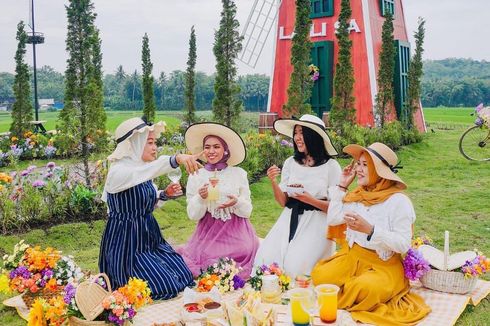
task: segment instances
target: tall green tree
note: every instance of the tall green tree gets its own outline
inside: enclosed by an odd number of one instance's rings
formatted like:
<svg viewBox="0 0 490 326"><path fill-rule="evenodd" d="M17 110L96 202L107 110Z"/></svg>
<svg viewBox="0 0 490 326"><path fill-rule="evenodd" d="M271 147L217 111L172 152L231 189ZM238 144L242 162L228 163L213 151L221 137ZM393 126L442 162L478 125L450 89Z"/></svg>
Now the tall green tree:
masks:
<svg viewBox="0 0 490 326"><path fill-rule="evenodd" d="M403 107L402 123L407 129L411 129L413 126L413 115L419 106L421 91L421 80L423 72L423 68L422 55L424 50L423 45L425 33L425 20L419 16L418 25L418 29L414 35L415 43L415 52L410 63L408 71L408 80L407 103Z"/></svg>
<svg viewBox="0 0 490 326"><path fill-rule="evenodd" d="M311 62L311 43L309 34L311 29L310 8L311 0L296 0L296 7L295 32L292 40L291 59L293 70L287 92L288 94L288 101L284 107L283 114L286 118L295 115L299 115L311 112L311 106L309 100L311 96L313 83L311 79L309 66Z"/></svg>
<svg viewBox="0 0 490 326"><path fill-rule="evenodd" d="M17 26L17 32L16 37L18 44L15 56L16 67L13 88L15 99L12 110L12 122L10 128L11 135L19 138L23 136L25 132L29 131L31 128L30 122L33 118L32 106L30 96L29 68L24 59L26 51L26 45L28 38L25 28L24 22L20 21Z"/></svg>
<svg viewBox="0 0 490 326"><path fill-rule="evenodd" d="M80 144L83 169L86 185L91 187L89 166L88 162L91 148L95 140L100 137L101 133L105 134L105 115L102 98L103 94L102 75L102 55L100 49L100 40L97 28L95 26L96 13L94 11L94 6L91 0L70 0L66 7L68 23L67 29L66 50L68 54L67 67L65 74L65 105L59 116L58 127L65 136L72 141L71 145L75 150Z"/></svg>
<svg viewBox="0 0 490 326"><path fill-rule="evenodd" d="M385 123L390 115L396 114L394 108L394 88L393 83L394 79L395 57L396 52L395 49L393 31L394 33L393 20L392 15L386 14L382 29L382 42L380 54L378 75L377 80L378 88L378 92L376 96L376 124L383 129Z"/></svg>
<svg viewBox="0 0 490 326"><path fill-rule="evenodd" d="M222 9L219 29L215 33L215 40L213 50L216 60L216 70L217 72L214 85L215 95L213 102L213 112L215 120L224 124L230 127L237 120L242 109L242 103L239 98L240 88L237 82L237 70L235 61L242 48L242 38L239 32L239 23L236 18L236 6L233 0L222 0L223 9Z"/></svg>
<svg viewBox="0 0 490 326"><path fill-rule="evenodd" d="M162 111L166 108L167 102L166 104L167 92L167 78L166 73L162 71L158 79L157 86L158 95L159 101L159 105Z"/></svg>
<svg viewBox="0 0 490 326"><path fill-rule="evenodd" d="M196 38L194 26L192 26L191 31L189 43L189 50L185 80L185 99L184 120L187 124L191 124L196 121L195 110L195 84L196 82L195 77L196 73L195 70L197 54L196 53Z"/></svg>
<svg viewBox="0 0 490 326"><path fill-rule="evenodd" d="M153 64L152 64L150 56L149 41L146 32L143 38L142 51L142 59L143 81L143 99L144 103L143 114L149 121L153 122L155 119L155 114L156 106L154 96L154 92L153 87L154 79L152 75Z"/></svg>
<svg viewBox="0 0 490 326"><path fill-rule="evenodd" d="M341 129L344 123L355 123L355 115L353 91L354 81L353 68L351 60L351 54L352 42L349 37L350 33L348 29L352 12L350 4L350 0L342 0L339 18L339 26L336 35L338 42L338 61L336 65L334 80L333 82L334 94L331 101L332 105L329 118L333 127L337 129Z"/></svg>

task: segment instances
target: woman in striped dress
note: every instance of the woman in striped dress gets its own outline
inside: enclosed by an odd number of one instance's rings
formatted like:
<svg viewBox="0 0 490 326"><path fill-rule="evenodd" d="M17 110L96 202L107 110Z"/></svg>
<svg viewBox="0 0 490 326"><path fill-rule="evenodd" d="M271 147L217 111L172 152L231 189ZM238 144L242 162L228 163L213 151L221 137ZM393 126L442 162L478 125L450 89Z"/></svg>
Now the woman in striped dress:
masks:
<svg viewBox="0 0 490 326"><path fill-rule="evenodd" d="M151 126L140 118L132 118L122 123L116 130L117 149L107 158L112 162L109 170L102 199L108 203L109 218L102 238L99 261L100 271L108 275L114 289L126 284L131 276L147 281L151 290L153 299L168 299L174 297L187 286L194 284L192 274L182 259L165 240L161 235L159 226L152 213L158 200L167 200L167 192L180 190L180 185L172 184L163 191L158 191L151 179L169 172L180 164L184 164L191 175L200 167L196 160L199 155L179 155L157 157L155 141L164 129L165 124L161 122Z"/></svg>

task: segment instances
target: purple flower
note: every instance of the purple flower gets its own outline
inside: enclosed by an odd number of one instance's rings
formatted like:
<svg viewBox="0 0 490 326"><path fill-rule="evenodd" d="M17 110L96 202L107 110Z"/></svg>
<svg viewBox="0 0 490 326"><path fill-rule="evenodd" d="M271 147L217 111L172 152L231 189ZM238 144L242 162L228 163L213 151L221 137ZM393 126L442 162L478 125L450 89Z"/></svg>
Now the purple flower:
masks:
<svg viewBox="0 0 490 326"><path fill-rule="evenodd" d="M47 282L45 281L47 280L42 279L40 280L38 285L42 288L44 288Z"/></svg>
<svg viewBox="0 0 490 326"><path fill-rule="evenodd" d="M30 171L26 170L24 170L21 172L21 176L24 177L28 175L29 175Z"/></svg>
<svg viewBox="0 0 490 326"><path fill-rule="evenodd" d="M55 155L57 148L51 145L48 145L44 150L44 152L47 158L51 158ZM52 163L55 164L52 162L48 163L48 164Z"/></svg>
<svg viewBox="0 0 490 326"><path fill-rule="evenodd" d="M126 320L121 319L115 315L111 313L110 313L108 318L110 322L111 322L117 325L123 325L125 321Z"/></svg>
<svg viewBox="0 0 490 326"><path fill-rule="evenodd" d="M136 315L136 311L132 308L129 308L127 311L129 318L130 319L131 319Z"/></svg>
<svg viewBox="0 0 490 326"><path fill-rule="evenodd" d="M32 181L32 186L36 188L41 188L45 186L47 184L42 180L37 180L33 182Z"/></svg>
<svg viewBox="0 0 490 326"><path fill-rule="evenodd" d="M10 272L9 277L10 278L12 279L18 276L22 277L22 278L26 279L30 278L32 274L31 273L26 266L20 266Z"/></svg>
<svg viewBox="0 0 490 326"><path fill-rule="evenodd" d="M45 174L44 177L46 179L52 178L53 177L53 173L51 172L49 172Z"/></svg>
<svg viewBox="0 0 490 326"><path fill-rule="evenodd" d="M30 172L31 172L38 167L34 165L32 165L30 166L26 169Z"/></svg>
<svg viewBox="0 0 490 326"><path fill-rule="evenodd" d="M65 293L64 297L64 301L66 304L70 304L71 301L75 295L76 291L76 287L72 284L70 283L66 285L64 289Z"/></svg>
<svg viewBox="0 0 490 326"><path fill-rule="evenodd" d="M406 277L411 280L417 280L430 270L429 264L424 258L421 253L417 250L410 248L408 251L406 256L403 261L403 265Z"/></svg>
<svg viewBox="0 0 490 326"><path fill-rule="evenodd" d="M48 162L46 166L46 168L51 169L53 169L55 166L56 168L56 166L55 162Z"/></svg>
<svg viewBox="0 0 490 326"><path fill-rule="evenodd" d="M51 269L47 268L41 271L41 273L42 277L46 279L48 279L52 278L54 273L53 272Z"/></svg>
<svg viewBox="0 0 490 326"><path fill-rule="evenodd" d="M234 282L233 286L235 290L239 289L244 287L245 283L245 282L242 278L237 275L236 274L233 278L233 282Z"/></svg>

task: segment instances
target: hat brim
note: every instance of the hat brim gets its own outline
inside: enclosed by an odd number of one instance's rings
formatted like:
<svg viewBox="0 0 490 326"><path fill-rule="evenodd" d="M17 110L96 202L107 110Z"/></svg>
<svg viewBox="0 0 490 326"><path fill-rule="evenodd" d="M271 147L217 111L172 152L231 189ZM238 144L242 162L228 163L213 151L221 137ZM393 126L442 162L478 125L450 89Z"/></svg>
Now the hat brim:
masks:
<svg viewBox="0 0 490 326"><path fill-rule="evenodd" d="M382 178L395 181L399 184L399 188L406 189L407 187L404 181L387 166L375 155L369 151L365 147L355 144L351 144L343 147L343 152L351 155L354 159L358 160L362 153L367 153L372 158L375 168L377 174Z"/></svg>
<svg viewBox="0 0 490 326"><path fill-rule="evenodd" d="M304 121L293 119L279 119L275 121L273 126L276 131L281 134L291 138L293 137L294 129L295 125L305 126L313 130L317 133L323 138L324 142L324 146L327 152L331 156L335 156L339 154L333 145L330 138L325 130L317 124L306 121Z"/></svg>
<svg viewBox="0 0 490 326"><path fill-rule="evenodd" d="M202 123L196 123L188 127L185 133L185 140L187 148L192 154L197 154L203 151L203 141L205 137L210 135L217 136L223 139L227 144L230 152L230 156L227 162L228 165L233 166L237 165L244 161L246 157L246 150L245 143L237 132L227 126L217 123L206 122Z"/></svg>
<svg viewBox="0 0 490 326"><path fill-rule="evenodd" d="M127 156L131 156L131 147L128 140L135 136L143 133L147 131L153 131L155 134L155 138L159 138L161 134L165 131L166 125L165 121L160 121L150 126L146 126L142 128L133 131L133 133L126 139L117 145L114 151L108 156L108 160L111 161L117 160Z"/></svg>

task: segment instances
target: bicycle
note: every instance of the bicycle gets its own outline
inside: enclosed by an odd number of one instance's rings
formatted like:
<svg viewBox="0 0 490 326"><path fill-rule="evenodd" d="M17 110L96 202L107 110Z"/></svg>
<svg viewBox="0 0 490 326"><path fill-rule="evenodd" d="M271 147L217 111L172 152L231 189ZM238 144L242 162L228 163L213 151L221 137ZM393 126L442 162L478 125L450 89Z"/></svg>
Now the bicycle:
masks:
<svg viewBox="0 0 490 326"><path fill-rule="evenodd" d="M483 103L475 107L475 112L470 115L478 115L475 121L475 125L466 130L461 136L459 142L459 151L466 159L476 161L490 161L490 107L483 107Z"/></svg>

